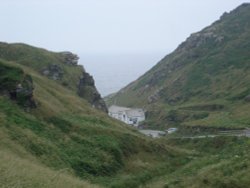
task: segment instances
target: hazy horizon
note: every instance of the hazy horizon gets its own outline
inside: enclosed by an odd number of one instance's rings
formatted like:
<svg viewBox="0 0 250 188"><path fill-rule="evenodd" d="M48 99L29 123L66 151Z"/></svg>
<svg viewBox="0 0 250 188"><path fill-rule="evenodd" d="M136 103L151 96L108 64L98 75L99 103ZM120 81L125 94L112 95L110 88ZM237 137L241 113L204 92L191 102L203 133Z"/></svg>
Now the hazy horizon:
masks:
<svg viewBox="0 0 250 188"><path fill-rule="evenodd" d="M84 54L80 55L79 63L83 65L88 73L89 73L93 76L95 80L95 84L98 90L103 97L118 91L119 90L142 75L156 64L160 60L164 57L167 52L161 52L157 53L156 53L122 54L106 54L90 55ZM100 66L100 63L104 64L106 66ZM119 60L119 63L116 62Z"/></svg>
<svg viewBox="0 0 250 188"><path fill-rule="evenodd" d="M20 1L16 0L2 0L0 8L0 19L2 26L0 33L0 41L12 43L13 42L20 42L54 51L71 51L78 54L81 58L79 62L85 66L87 71L95 78L97 87L103 96L104 95L114 92L128 84L137 78L158 62L159 60L172 51L192 33L196 32L218 20L223 13L231 11L244 2L250 2L245 0L222 0L218 1L214 0L199 1L195 0L184 1L152 0L84 0L24 0ZM105 88L110 87L102 85L109 82L102 80L103 75L109 75L110 84L118 73L124 75L116 86L111 88L109 92ZM136 70L131 75L129 67ZM124 67L124 69L120 69L119 65Z"/></svg>

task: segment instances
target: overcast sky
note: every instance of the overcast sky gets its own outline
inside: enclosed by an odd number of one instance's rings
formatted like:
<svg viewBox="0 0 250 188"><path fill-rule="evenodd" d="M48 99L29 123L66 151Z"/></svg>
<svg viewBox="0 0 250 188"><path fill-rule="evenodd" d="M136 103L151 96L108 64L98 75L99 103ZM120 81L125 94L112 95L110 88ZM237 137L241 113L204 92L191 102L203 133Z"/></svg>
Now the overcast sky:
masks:
<svg viewBox="0 0 250 188"><path fill-rule="evenodd" d="M92 54L101 53L105 54L120 53L170 52L181 42L192 33L197 31L210 24L219 18L223 12L232 10L242 3L250 1L234 0L0 0L0 21L1 25L0 34L0 41L11 42L22 42L56 51L69 50L78 53Z"/></svg>

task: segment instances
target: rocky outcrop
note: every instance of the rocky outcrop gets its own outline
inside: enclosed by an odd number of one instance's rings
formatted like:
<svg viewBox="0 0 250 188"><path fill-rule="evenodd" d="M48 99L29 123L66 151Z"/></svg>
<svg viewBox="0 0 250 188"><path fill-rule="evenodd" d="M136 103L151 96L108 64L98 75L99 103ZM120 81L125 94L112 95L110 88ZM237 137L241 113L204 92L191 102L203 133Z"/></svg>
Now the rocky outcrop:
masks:
<svg viewBox="0 0 250 188"><path fill-rule="evenodd" d="M61 56L62 55L64 60L63 61L65 64L75 66L78 64L79 57L77 55L70 52L61 52Z"/></svg>
<svg viewBox="0 0 250 188"><path fill-rule="evenodd" d="M17 43L13 44L3 43L0 42L0 94L11 95L11 98L21 103L25 106L36 106L32 99L33 87L31 87L32 83L32 80L27 78L23 79L24 73L21 68L16 68L11 66L7 66L4 62L1 65L1 60L11 61L25 66L30 68L38 72L42 75L69 89L74 92L77 93L91 103L94 107L102 110L107 112L106 106L96 88L94 84L93 78L87 74L82 66L78 64L79 57L75 54L67 51L63 52L52 52L45 49L33 47L25 44Z"/></svg>
<svg viewBox="0 0 250 188"><path fill-rule="evenodd" d="M50 79L57 80L61 80L63 76L64 71L63 70L60 66L56 64L51 64L53 65L50 65L42 70L41 73L45 76L49 77Z"/></svg>
<svg viewBox="0 0 250 188"><path fill-rule="evenodd" d="M94 79L87 73L85 71L83 67L78 65L78 62L79 58L77 55L70 52L61 52L60 55L60 63L55 64L57 63L50 64L46 67L42 69L41 74L53 80L59 81L59 83L60 83L68 88L72 89L75 91L77 91L79 96L87 100L93 107L101 110L107 112L107 108L104 101L103 100L100 95L95 86ZM78 82L77 88L75 88L74 82ZM71 73L72 68L73 68L75 72ZM76 71L78 75L73 75ZM64 64L68 65L66 66L62 65ZM73 67L69 67L67 66L75 66ZM67 78L66 80L64 79Z"/></svg>
<svg viewBox="0 0 250 188"><path fill-rule="evenodd" d="M148 103L150 104L156 102L157 102L160 97L159 93L160 93L163 88L160 88L156 90L153 94L148 97Z"/></svg>
<svg viewBox="0 0 250 188"><path fill-rule="evenodd" d="M250 102L250 95L246 96L244 100L247 102Z"/></svg>
<svg viewBox="0 0 250 188"><path fill-rule="evenodd" d="M26 109L35 108L37 106L35 101L33 97L33 92L34 88L33 83L31 76L26 75L22 82L18 83L14 89L10 91L9 90L10 98L13 100L17 101L17 103Z"/></svg>
<svg viewBox="0 0 250 188"><path fill-rule="evenodd" d="M27 110L31 108L35 108L36 107L36 103L33 97L33 92L34 88L33 83L31 76L25 74L21 69L14 67L7 66L0 63L0 94L2 95L9 96L11 100L16 101L17 104L23 107Z"/></svg>
<svg viewBox="0 0 250 188"><path fill-rule="evenodd" d="M87 100L93 107L103 111L106 112L107 112L107 108L105 103L101 96L97 90L95 86L94 80L92 76L85 72L83 72L82 76L79 81L78 88L78 95L83 98Z"/></svg>
<svg viewBox="0 0 250 188"><path fill-rule="evenodd" d="M224 36L220 34L218 34L216 26L211 26L207 28L200 32L195 33L190 36L185 42L181 44L177 50L185 50L189 51L195 48L200 47L200 46L209 42L212 42L213 44L217 44L221 43L224 39Z"/></svg>

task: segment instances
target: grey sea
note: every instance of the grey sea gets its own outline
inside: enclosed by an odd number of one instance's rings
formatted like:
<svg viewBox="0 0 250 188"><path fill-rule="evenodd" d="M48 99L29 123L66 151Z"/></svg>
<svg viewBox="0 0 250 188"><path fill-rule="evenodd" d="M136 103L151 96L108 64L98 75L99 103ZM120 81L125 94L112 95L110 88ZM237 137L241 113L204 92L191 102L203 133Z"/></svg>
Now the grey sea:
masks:
<svg viewBox="0 0 250 188"><path fill-rule="evenodd" d="M161 53L153 53L123 54L100 54L90 55L82 54L80 57L80 64L84 65L86 71L90 73L94 77L96 86L99 91L103 97L115 92L119 91L119 90L138 78L151 68L161 59L166 55L166 51Z"/></svg>

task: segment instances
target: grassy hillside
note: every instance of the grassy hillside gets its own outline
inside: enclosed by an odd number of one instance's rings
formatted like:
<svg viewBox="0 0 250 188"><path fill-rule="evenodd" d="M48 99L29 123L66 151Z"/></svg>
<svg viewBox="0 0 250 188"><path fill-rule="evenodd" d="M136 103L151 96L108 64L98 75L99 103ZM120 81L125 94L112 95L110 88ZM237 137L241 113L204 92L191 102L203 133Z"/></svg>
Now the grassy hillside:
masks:
<svg viewBox="0 0 250 188"><path fill-rule="evenodd" d="M0 43L0 187L28 188L77 187L139 188L144 187L166 188L193 187L237 187L244 188L249 186L250 145L249 138L241 137L222 137L195 139L171 138L154 139L141 135L137 130L111 118L104 112L93 108L92 99L98 98L98 94L94 89L94 80L80 67L75 64L76 57L70 53L56 53L22 44L12 44ZM173 53L166 57L156 66L137 81L123 90L124 94L119 93L115 97L120 104L142 106L148 109L149 125L166 127L174 124L184 127L190 127L241 128L249 125L249 64L248 44L249 34L249 5L243 5L231 13L223 16L221 20L199 33L192 36ZM79 91L78 82L82 84ZM92 91L92 95L87 91Z"/></svg>
<svg viewBox="0 0 250 188"><path fill-rule="evenodd" d="M40 164L34 160L21 158L21 157L8 151L4 151L0 150L0 172L1 178L0 176L1 187L5 188L9 187L16 188L24 187L55 188L66 188L70 187L79 188L98 188L99 186L91 184L89 182L81 180L69 174L66 169L61 171L56 171L45 167Z"/></svg>
<svg viewBox="0 0 250 188"><path fill-rule="evenodd" d="M213 141L205 139L199 142L158 139L154 140L143 136L133 129L119 122L109 118L105 113L96 110L86 101L78 96L75 92L44 76L32 68L10 61L0 60L1 82L0 111L0 183L1 187L23 187L28 188L43 187L94 187L130 188L143 187L164 187L168 186L177 187L181 184L185 187L192 187L190 182L194 181L189 176L185 180L187 169L195 174L197 168L203 169L210 168L209 166L218 163L213 163L217 150L222 152L217 155L225 156L230 163L236 153L241 157L248 155L249 142L243 138L236 139L239 145L231 146L232 140L225 138ZM8 89L12 90L20 82L24 84L27 76L32 83L33 91L33 98L36 103L36 107L28 108L19 102L19 98L11 100L8 95ZM236 164L231 170L239 171L245 182L235 181L235 185L244 185L248 179L248 168L241 172ZM198 174L197 185L202 185L204 180L202 174ZM221 184L232 180L228 177L220 180ZM210 146L209 153L203 150L203 145ZM213 181L215 176L210 175L207 181ZM217 168L212 169L206 173L217 172ZM234 151L231 155L228 150L234 146ZM246 160L243 165L248 164ZM218 173L222 172L220 167Z"/></svg>
<svg viewBox="0 0 250 188"><path fill-rule="evenodd" d="M79 97L75 91L63 86L56 80L52 80L41 74L35 68L12 61L0 59L0 78L1 82L0 86L1 90L0 94L0 134L1 140L0 147L1 153L0 162L1 172L0 184L4 187L83 187L95 187L93 183L106 187L137 187L142 184L148 183L152 179L169 171L168 167L173 166L181 160L185 163L186 161L185 152L168 146L156 140L153 140L140 134L135 130L123 124L108 117L106 113L96 110L84 99ZM22 96L17 92L14 98L10 98L10 92L18 90L15 88L21 84L22 86ZM31 97L36 106L28 106L24 105ZM26 77L29 81L26 87ZM28 90L29 95L25 95ZM85 181L92 182L91 184Z"/></svg>
<svg viewBox="0 0 250 188"><path fill-rule="evenodd" d="M215 138L193 139L171 139L167 141L167 144L177 147L191 150L196 154L188 157L192 158L191 161L174 172L170 174L167 174L150 183L145 187L152 188L150 187L159 188L175 188L173 187L183 188L187 187L198 188L202 187L207 188L219 188L223 187L232 188L238 187L241 188L245 188L249 187L250 180L249 175L250 170L249 149L250 145L249 138L225 137L219 137Z"/></svg>
<svg viewBox="0 0 250 188"><path fill-rule="evenodd" d="M48 51L44 49L38 48L24 44L18 43L12 44L4 43L0 43L0 58L10 61L15 61L16 63L24 65L32 68L36 70L41 73L42 73L43 69L45 69L49 66L53 64L53 65L57 65L61 67L63 72L64 72L62 78L57 80L60 82L60 83L76 91L77 91L77 85L81 76L83 71L84 71L81 66L69 66L65 63L65 59L63 55L60 53L56 53Z"/></svg>
<svg viewBox="0 0 250 188"><path fill-rule="evenodd" d="M125 106L134 106L147 108L148 114L148 126L163 128L169 127L175 125L203 127L224 128L239 128L250 127L250 105L249 101L250 95L250 56L249 52L250 48L250 4L246 3L229 13L225 13L221 18L210 26L197 33L193 34L172 53L168 55L164 58L154 67L137 80L126 87L114 95L106 98L109 105L114 103Z"/></svg>
<svg viewBox="0 0 250 188"><path fill-rule="evenodd" d="M16 43L12 44L4 43L0 42L0 59L8 61L12 61L18 64L26 66L31 68L36 71L40 74L49 78L56 81L56 82L69 89L72 90L80 96L85 99L95 107L101 110L106 111L106 106L95 86L93 78L85 71L82 65L78 65L78 56L70 52L53 52L43 49L27 45L27 44Z"/></svg>

